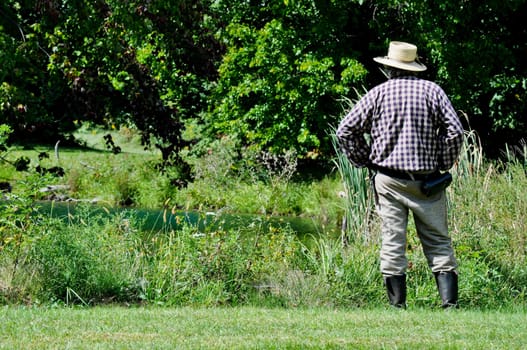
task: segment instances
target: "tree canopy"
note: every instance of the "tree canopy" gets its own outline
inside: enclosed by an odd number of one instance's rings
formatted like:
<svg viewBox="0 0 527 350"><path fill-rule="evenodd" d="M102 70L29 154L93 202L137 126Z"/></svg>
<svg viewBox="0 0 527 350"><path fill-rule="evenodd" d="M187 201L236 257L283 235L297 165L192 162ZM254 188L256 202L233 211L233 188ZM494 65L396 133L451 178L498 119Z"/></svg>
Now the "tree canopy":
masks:
<svg viewBox="0 0 527 350"><path fill-rule="evenodd" d="M11 126L13 139L52 142L65 137L85 122L104 126L131 125L139 129L144 144L159 147L166 161L180 162L181 149L201 149L216 138L228 135L240 146L279 152L294 149L300 157L331 156L329 134L343 114L344 100L355 99L360 92L383 80L371 57L385 54L389 40L402 40L415 43L424 62L429 68L425 77L441 84L469 125L480 133L489 153L502 146L504 134L507 142L514 143L525 137L527 106L527 2L523 0L504 1L486 0L478 2L462 1L384 0L376 1L354 0L192 0L46 0L28 1L4 0L0 6L0 103L1 123Z"/></svg>

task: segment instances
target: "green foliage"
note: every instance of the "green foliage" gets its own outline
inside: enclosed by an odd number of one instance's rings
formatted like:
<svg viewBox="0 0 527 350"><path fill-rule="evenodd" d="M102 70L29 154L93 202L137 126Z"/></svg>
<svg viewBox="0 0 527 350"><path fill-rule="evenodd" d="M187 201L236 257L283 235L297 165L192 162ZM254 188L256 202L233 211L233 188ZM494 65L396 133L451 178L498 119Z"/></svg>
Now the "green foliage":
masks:
<svg viewBox="0 0 527 350"><path fill-rule="evenodd" d="M19 195L12 196L8 193L2 193L2 199L0 203L0 295L0 301L22 300L28 295L34 295L35 287L34 281L29 277L32 273L26 274L25 268L29 263L31 254L27 254L33 243L38 239L38 235L45 219L38 210L34 199L35 195L45 179L37 176L30 176L16 183L19 189Z"/></svg>
<svg viewBox="0 0 527 350"><path fill-rule="evenodd" d="M148 147L151 143L161 150L164 163L183 164L178 152L188 144L182 137L185 119L193 118L202 109L210 80L215 76L214 61L220 49L203 23L202 16L206 6L194 1L180 1L176 3L156 2L146 5L139 1L80 1L69 2L42 1L35 5L10 1L2 5L1 20L9 30L1 31L0 45L5 46L10 58L5 62L18 68L1 72L5 77L0 92L1 112L9 117L7 121L15 130L14 137L18 140L31 136L32 141L55 142L61 135L68 134L84 122L107 126L118 124L133 124L141 131L143 144ZM189 176L182 171L182 177Z"/></svg>
<svg viewBox="0 0 527 350"><path fill-rule="evenodd" d="M6 146L7 140L9 135L12 131L10 127L9 126L4 124L0 124L0 148L1 146L3 151Z"/></svg>
<svg viewBox="0 0 527 350"><path fill-rule="evenodd" d="M252 149L246 149L241 155L237 153L238 142L231 137L224 137L211 143L210 147L205 155L201 157L190 156L185 159L192 167L195 176L193 181L186 187L172 194L174 200L179 203L185 202L184 208L206 208L223 211L241 213L257 213L267 215L299 215L305 212L305 207L313 205L312 198L305 193L310 193L308 185L290 186L292 179L298 175L298 163L296 153L292 151L276 154L268 152L259 152ZM228 192L218 191L218 188L230 188ZM257 192L257 196L247 194Z"/></svg>
<svg viewBox="0 0 527 350"><path fill-rule="evenodd" d="M346 45L340 45L342 28L347 20L347 11L341 11L339 3L323 4L293 2L288 5L281 4L270 6L254 17L241 15L254 9L240 5L230 12L233 19L220 35L221 40L226 43L227 49L219 69L219 78L214 97L216 102L208 116L217 132L237 136L243 145L268 149L274 152L293 149L302 157L309 153L328 152L329 140L325 131L337 113L335 100L349 92L351 87L362 82L366 74L365 68L354 58L352 53ZM252 25L256 18L258 25Z"/></svg>
<svg viewBox="0 0 527 350"><path fill-rule="evenodd" d="M507 164L482 162L481 149L476 146L480 143L473 133L468 133L460 162L454 170L457 184L450 189L451 230L460 263L460 277L466 281L461 290L462 297L468 305L477 305L483 307L492 307L499 299L517 300L522 299L526 292L525 287L517 283L527 278L524 266L526 261L525 250L525 221L523 217L527 204L518 188L523 188L527 180L524 154L509 153Z"/></svg>
<svg viewBox="0 0 527 350"><path fill-rule="evenodd" d="M46 81L45 65L39 60L43 55L38 43L33 36L26 34L16 20L15 14L10 11L4 11L0 7L0 59L2 63L0 70L0 112L2 116L2 122L10 126L16 136L33 133L37 125L53 125L53 115L49 107L53 105L53 89L60 89L59 85L53 85L53 81ZM58 130L64 130L56 124L53 130L42 130L38 136L46 137ZM14 36L7 34L11 32Z"/></svg>
<svg viewBox="0 0 527 350"><path fill-rule="evenodd" d="M525 93L525 24L527 10L525 1L435 2L387 0L371 2L342 0L242 2L204 0L150 1L87 0L26 2L7 0L0 5L0 111L6 123L13 129L11 140L52 143L60 139L69 139L72 132L84 123L108 126L133 125L139 129L145 146L153 145L161 151L163 162L180 164L180 176L188 180L190 174L179 153L189 149L198 154L215 139L228 134L237 138L240 146L249 146L278 153L293 149L299 157L329 156L332 152L327 130L340 114L338 101L362 85L372 85L382 79L370 57L385 54L388 40L406 40L416 43L423 61L430 69L423 76L440 83L451 97L456 108L467 113L475 129L486 137L483 145L490 154L503 145L503 134L513 144L524 138Z"/></svg>
<svg viewBox="0 0 527 350"><path fill-rule="evenodd" d="M527 70L524 47L527 40L527 34L523 25L527 19L527 2L519 0L505 2L493 0L478 2L445 1L437 2L378 0L375 6L376 21L371 22L378 33L383 33L386 41L375 46L380 54L384 51L388 40L404 40L416 43L419 49L419 54L429 68L428 77L439 82L451 98L456 109L466 112L470 117L472 127L482 135L487 135L482 142L486 152L493 157L498 155L497 149L503 146L505 137L508 143L516 143L525 136L521 131L525 114L525 83L522 78Z"/></svg>
<svg viewBox="0 0 527 350"><path fill-rule="evenodd" d="M494 130L504 130L510 133L511 131L515 134L521 134L520 130L525 130L525 117L527 114L527 78L514 75L504 74L500 74L493 77L490 82L490 86L494 92L489 104L490 112L490 116L493 121L493 126Z"/></svg>
<svg viewBox="0 0 527 350"><path fill-rule="evenodd" d="M247 302L254 297L263 278L273 275L295 264L295 256L298 252L298 243L291 231L272 230L268 234L262 231L263 227L256 223L249 228L226 232L221 229L201 232L189 226L178 232L173 231L153 237L150 243L146 242L142 245L140 255L148 258L142 260L140 273L144 276L146 285L145 293L149 301L166 304L192 304L197 302L207 305L238 304Z"/></svg>
<svg viewBox="0 0 527 350"><path fill-rule="evenodd" d="M360 242L365 242L371 239L371 233L374 205L374 194L371 188L371 173L369 173L367 168L360 169L353 166L339 147L334 130L332 136L332 142L336 156L335 161L344 189L340 195L344 198L345 206L345 215L343 219L342 232L342 241L347 244L350 243L356 244Z"/></svg>

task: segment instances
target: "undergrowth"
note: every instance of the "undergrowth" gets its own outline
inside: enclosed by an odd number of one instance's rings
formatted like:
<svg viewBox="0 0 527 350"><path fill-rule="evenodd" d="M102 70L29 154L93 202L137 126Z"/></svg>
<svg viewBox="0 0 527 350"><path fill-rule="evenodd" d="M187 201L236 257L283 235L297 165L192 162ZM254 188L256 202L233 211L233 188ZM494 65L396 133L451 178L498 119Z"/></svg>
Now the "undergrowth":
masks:
<svg viewBox="0 0 527 350"><path fill-rule="evenodd" d="M123 171L115 158L104 155L104 161L94 166L85 158L78 169L72 161L64 178L32 175L16 182L17 192L5 193L0 209L0 304L44 304L57 303L92 305L107 303L172 305L244 305L294 307L360 307L387 304L378 267L379 225L366 199L358 214L347 201L353 188L364 192L367 182L355 187L344 187L341 180L351 174L341 172L320 180L294 181L290 154L276 159L257 157L244 165L220 152L218 158L195 162L194 167L204 167L213 162L219 167L202 169L195 181L185 188L173 189L167 176L150 172L149 161L127 156ZM527 200L522 190L527 184L525 153L510 153L506 162L483 161L476 136L468 132L463 155L453 171L455 181L448 190L450 228L460 266L460 302L463 308L482 308L525 307L527 282L526 245L526 224ZM408 304L420 307L438 307L440 303L433 278L424 259L414 227L409 226ZM94 215L93 204L76 203L76 210L58 218L40 209L41 189L53 181L69 183L76 193L88 193L89 186L109 196L96 207L108 208ZM163 229L145 230L134 208L117 212L110 210L115 202L126 197L137 203L148 197L152 207L161 208ZM267 215L298 215L317 222L319 231L311 236L301 235L289 226L268 224ZM258 214L253 221L226 225L222 212ZM195 210L203 215L199 225L185 223L185 210ZM177 230L166 223L167 216L173 216L181 224ZM268 166L267 170L259 173L250 169ZM118 177L110 187L109 179L112 175ZM358 181L368 181L362 173ZM346 240L334 232L346 234ZM214 215L204 215L213 208Z"/></svg>

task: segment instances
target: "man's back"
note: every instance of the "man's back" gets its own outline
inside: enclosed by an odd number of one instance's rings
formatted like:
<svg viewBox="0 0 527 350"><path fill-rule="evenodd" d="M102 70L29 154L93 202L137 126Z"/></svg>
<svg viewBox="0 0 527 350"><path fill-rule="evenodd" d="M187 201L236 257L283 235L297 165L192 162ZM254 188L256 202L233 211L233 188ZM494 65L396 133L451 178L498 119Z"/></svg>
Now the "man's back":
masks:
<svg viewBox="0 0 527 350"><path fill-rule="evenodd" d="M369 148L369 160L373 165L398 170L417 172L438 170L448 168L453 164L455 157L444 153L446 142L455 141L455 148L459 147L462 136L463 130L456 113L443 90L435 83L409 75L391 79L371 89L356 105L342 123L340 130L342 137L346 130L357 133L365 132L371 135L371 144Z"/></svg>

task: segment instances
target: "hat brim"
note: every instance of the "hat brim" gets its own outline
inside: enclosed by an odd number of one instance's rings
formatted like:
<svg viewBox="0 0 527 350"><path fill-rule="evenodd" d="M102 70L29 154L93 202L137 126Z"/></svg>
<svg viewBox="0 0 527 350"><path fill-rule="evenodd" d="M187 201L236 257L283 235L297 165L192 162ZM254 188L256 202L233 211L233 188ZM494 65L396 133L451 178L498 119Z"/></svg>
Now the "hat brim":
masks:
<svg viewBox="0 0 527 350"><path fill-rule="evenodd" d="M375 56L374 61L381 64L392 67L408 71L417 72L425 71L428 68L424 65L416 62L403 62L391 59L387 57L376 57Z"/></svg>

